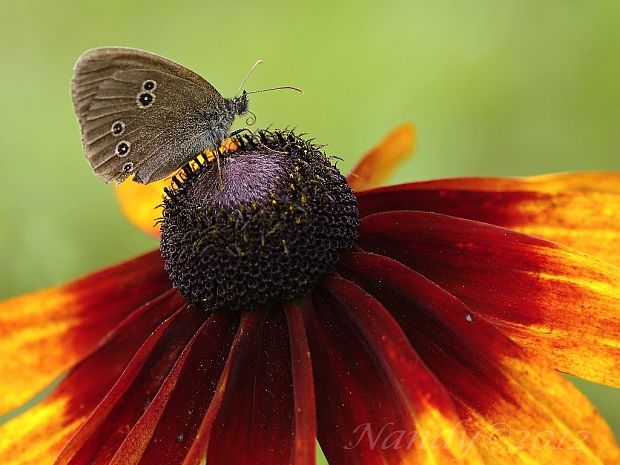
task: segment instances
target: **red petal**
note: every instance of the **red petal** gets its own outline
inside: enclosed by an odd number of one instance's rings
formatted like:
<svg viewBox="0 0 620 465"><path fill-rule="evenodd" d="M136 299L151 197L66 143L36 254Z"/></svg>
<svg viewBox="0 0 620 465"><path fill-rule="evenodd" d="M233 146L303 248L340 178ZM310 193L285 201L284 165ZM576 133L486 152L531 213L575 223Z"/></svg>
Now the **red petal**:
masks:
<svg viewBox="0 0 620 465"><path fill-rule="evenodd" d="M465 463L480 463L475 448L467 447L466 435L461 429L458 416L448 395L435 377L420 360L394 320L377 301L351 282L338 278L331 278L326 281L327 290L317 290L304 306L304 310L313 362L317 400L319 442L330 464L450 463L455 460Z"/></svg>
<svg viewBox="0 0 620 465"><path fill-rule="evenodd" d="M309 377L310 365L302 326L294 315L289 316L293 332L299 339L292 343L286 315L282 310L274 309L252 311L251 324L246 325L241 343L244 348L236 353L231 365L226 388L211 434L207 460L209 465L226 464L310 464L314 463L313 451L314 445L314 409L311 384L299 384ZM295 356L295 371L291 356Z"/></svg>
<svg viewBox="0 0 620 465"><path fill-rule="evenodd" d="M606 260L616 265L620 264L620 250L616 245L620 239L620 173L574 173L516 179L502 178L461 178L413 183L358 193L360 210L363 216L377 212L399 210L411 210L430 211L495 224L564 244Z"/></svg>
<svg viewBox="0 0 620 465"><path fill-rule="evenodd" d="M226 394L231 373L238 356L243 353L247 339L246 333L253 328L256 320L256 315L252 312L242 316L238 329L231 346L230 351L216 388L215 393L199 427L193 442L182 464L183 465L198 465L204 463L205 458L210 441L210 437L214 424L216 418L219 413L220 407Z"/></svg>
<svg viewBox="0 0 620 465"><path fill-rule="evenodd" d="M164 381L159 388L156 394L142 415L128 433L110 460L105 459L105 465L133 465L138 463L141 459L167 403L180 378L181 373L185 369L190 354L195 347L197 340L204 335L206 321L189 341L176 361L172 369L166 376ZM162 456L156 458L156 462L162 462ZM128 428L130 424L124 423L123 427ZM174 440L169 444L174 444Z"/></svg>
<svg viewBox="0 0 620 465"><path fill-rule="evenodd" d="M506 464L555 463L559 464L618 463L620 453L609 429L590 403L571 384L545 364L531 357L485 320L476 316L466 305L427 279L393 260L372 254L356 253L344 258L340 265L340 271L376 296L400 324L416 351L451 394L464 421L465 426L488 463Z"/></svg>
<svg viewBox="0 0 620 465"><path fill-rule="evenodd" d="M361 223L359 244L363 249L391 257L421 273L456 296L482 316L490 320L521 345L529 348L541 359L549 360L559 370L602 383L620 386L620 313L620 269L583 254L546 241L490 225L433 213L417 212L392 212L367 216Z"/></svg>
<svg viewBox="0 0 620 465"><path fill-rule="evenodd" d="M178 313L166 328L162 328L161 335L156 333L146 341L112 389L83 426L70 441L58 460L57 465L72 464L105 465L109 462L128 433L150 404L179 357L206 318L204 312L189 307Z"/></svg>
<svg viewBox="0 0 620 465"><path fill-rule="evenodd" d="M113 463L128 465L135 463L146 465L161 463L178 464L182 463L192 444L213 397L238 325L237 318L234 314L217 313L210 316L197 336L184 364L177 364L175 377L170 375L143 416L132 430L115 456Z"/></svg>
<svg viewBox="0 0 620 465"><path fill-rule="evenodd" d="M67 439L82 423L109 391L141 345L154 330L176 310L185 304L176 292L170 291L166 295L147 304L127 317L102 344L99 348L73 368L48 399L0 427L0 456L3 464L22 465L43 465L52 463Z"/></svg>
<svg viewBox="0 0 620 465"><path fill-rule="evenodd" d="M138 307L160 295L171 288L158 251L137 258L95 273L66 285L40 291L11 299L0 304L0 357L2 361L2 371L0 375L0 412L15 408L29 399L98 346L102 338L119 324L124 318Z"/></svg>
<svg viewBox="0 0 620 465"><path fill-rule="evenodd" d="M291 347L291 358L296 421L295 426L295 448L291 462L298 465L310 465L315 464L316 412L312 367L309 348L304 325L300 309L293 305L288 305L285 309L289 334L289 340Z"/></svg>

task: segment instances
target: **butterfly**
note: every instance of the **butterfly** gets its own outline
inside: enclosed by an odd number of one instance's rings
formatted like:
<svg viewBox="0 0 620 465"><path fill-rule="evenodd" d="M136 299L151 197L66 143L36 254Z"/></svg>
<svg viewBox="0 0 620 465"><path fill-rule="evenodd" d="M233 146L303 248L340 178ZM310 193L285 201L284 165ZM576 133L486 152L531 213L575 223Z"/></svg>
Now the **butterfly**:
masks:
<svg viewBox="0 0 620 465"><path fill-rule="evenodd" d="M209 82L193 71L164 57L138 49L119 47L103 47L85 51L77 60L71 85L73 106L81 128L82 142L86 157L96 176L104 182L119 184L132 175L134 181L145 184L165 178L204 150L217 149L229 135L235 117L248 113L248 94L284 88L299 89L289 86L244 93L232 98L224 98ZM245 78L243 85L259 60Z"/></svg>

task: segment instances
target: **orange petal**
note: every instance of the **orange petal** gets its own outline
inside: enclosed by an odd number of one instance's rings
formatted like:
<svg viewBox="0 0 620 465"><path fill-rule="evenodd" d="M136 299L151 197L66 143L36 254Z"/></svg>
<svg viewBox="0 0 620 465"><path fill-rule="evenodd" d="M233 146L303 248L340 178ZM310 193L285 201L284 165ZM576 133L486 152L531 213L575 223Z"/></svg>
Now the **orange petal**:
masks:
<svg viewBox="0 0 620 465"><path fill-rule="evenodd" d="M542 360L548 361L558 370L600 383L620 387L620 268L561 245L492 225L434 213L415 211L394 211L370 215L362 219L358 244L362 249L395 259L422 274L457 297L483 317L501 328L504 333Z"/></svg>
<svg viewBox="0 0 620 465"><path fill-rule="evenodd" d="M558 173L517 178L472 177L466 178L451 178L428 181L417 183L422 188L477 190L502 192L500 191L532 191L554 193L569 191L592 191L620 193L620 173L608 172L589 172L574 172Z"/></svg>
<svg viewBox="0 0 620 465"><path fill-rule="evenodd" d="M451 395L470 437L487 463L502 465L525 464L620 464L620 452L608 426L585 397L543 360L539 360L512 342L494 326L477 315L474 307L470 307L428 279L395 261L375 254L357 253L343 258L339 270L378 299L396 319L417 353Z"/></svg>
<svg viewBox="0 0 620 465"><path fill-rule="evenodd" d="M362 216L376 212L402 209L429 211L495 224L564 244L603 259L616 265L620 265L620 248L616 246L620 241L620 173L585 172L579 173L550 175L516 179L504 178L459 178L415 183L389 187L359 194L359 203Z"/></svg>
<svg viewBox="0 0 620 465"><path fill-rule="evenodd" d="M48 465L54 462L67 439L72 435L108 392L117 380L143 342L163 329L167 324L167 320L173 312L186 304L176 292L170 291L161 297L153 300L128 316L100 346L73 368L49 397L41 403L6 423L0 426L0 462L4 465Z"/></svg>
<svg viewBox="0 0 620 465"><path fill-rule="evenodd" d="M405 161L413 154L416 134L416 129L414 125L410 123L403 123L395 128L376 146L369 151L358 163L352 170L347 179L350 186L354 191L358 191L372 188L384 184L392 173Z"/></svg>
<svg viewBox="0 0 620 465"><path fill-rule="evenodd" d="M135 309L169 289L170 285L158 250L143 256L103 270L68 284L13 298L0 303L0 357L2 364L0 375L0 412L12 409L27 401L62 373L94 349L109 332Z"/></svg>
<svg viewBox="0 0 620 465"><path fill-rule="evenodd" d="M123 213L130 222L139 229L155 238L159 238L160 232L159 225L155 223L161 215L160 205L163 201L164 187L170 187L171 179L165 179L145 185L129 181L114 187L114 191Z"/></svg>
<svg viewBox="0 0 620 465"><path fill-rule="evenodd" d="M145 185L130 181L125 182L113 188L123 213L129 221L139 229L155 238L159 238L160 234L160 229L156 219L161 217L160 205L162 204L164 192L164 188L172 188L172 178L175 176L181 176L182 168L170 177L162 180L150 183ZM222 151L234 150L237 147L231 139L224 141L220 149ZM215 153L211 151L206 151L198 156L201 162L212 159ZM191 161L190 164L196 168L195 161Z"/></svg>

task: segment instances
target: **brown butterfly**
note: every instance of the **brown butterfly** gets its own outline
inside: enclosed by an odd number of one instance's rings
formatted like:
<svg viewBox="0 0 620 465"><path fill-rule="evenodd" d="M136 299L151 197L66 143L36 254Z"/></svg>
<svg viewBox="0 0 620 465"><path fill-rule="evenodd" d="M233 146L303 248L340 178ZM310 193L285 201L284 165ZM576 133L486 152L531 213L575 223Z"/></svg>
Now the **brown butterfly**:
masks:
<svg viewBox="0 0 620 465"><path fill-rule="evenodd" d="M158 55L138 49L115 47L104 47L85 51L75 63L72 85L72 96L74 109L81 127L83 147L88 161L97 177L106 183L113 182L119 184L133 174L133 180L145 184L165 178L206 149L216 149L230 134L230 129L235 117L248 112L248 94L257 92L245 92L232 98L225 98L206 80L187 68Z"/></svg>

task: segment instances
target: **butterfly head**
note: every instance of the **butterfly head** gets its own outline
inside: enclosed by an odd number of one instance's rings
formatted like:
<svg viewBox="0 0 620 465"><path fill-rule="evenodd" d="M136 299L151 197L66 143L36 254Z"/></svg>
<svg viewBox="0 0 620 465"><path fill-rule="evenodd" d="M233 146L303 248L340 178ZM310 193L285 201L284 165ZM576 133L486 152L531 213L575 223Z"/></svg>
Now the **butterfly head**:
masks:
<svg viewBox="0 0 620 465"><path fill-rule="evenodd" d="M247 92L243 90L243 93L239 96L237 96L231 99L230 100L232 107L233 113L236 115L241 115L245 114L248 110L249 106L249 101Z"/></svg>

